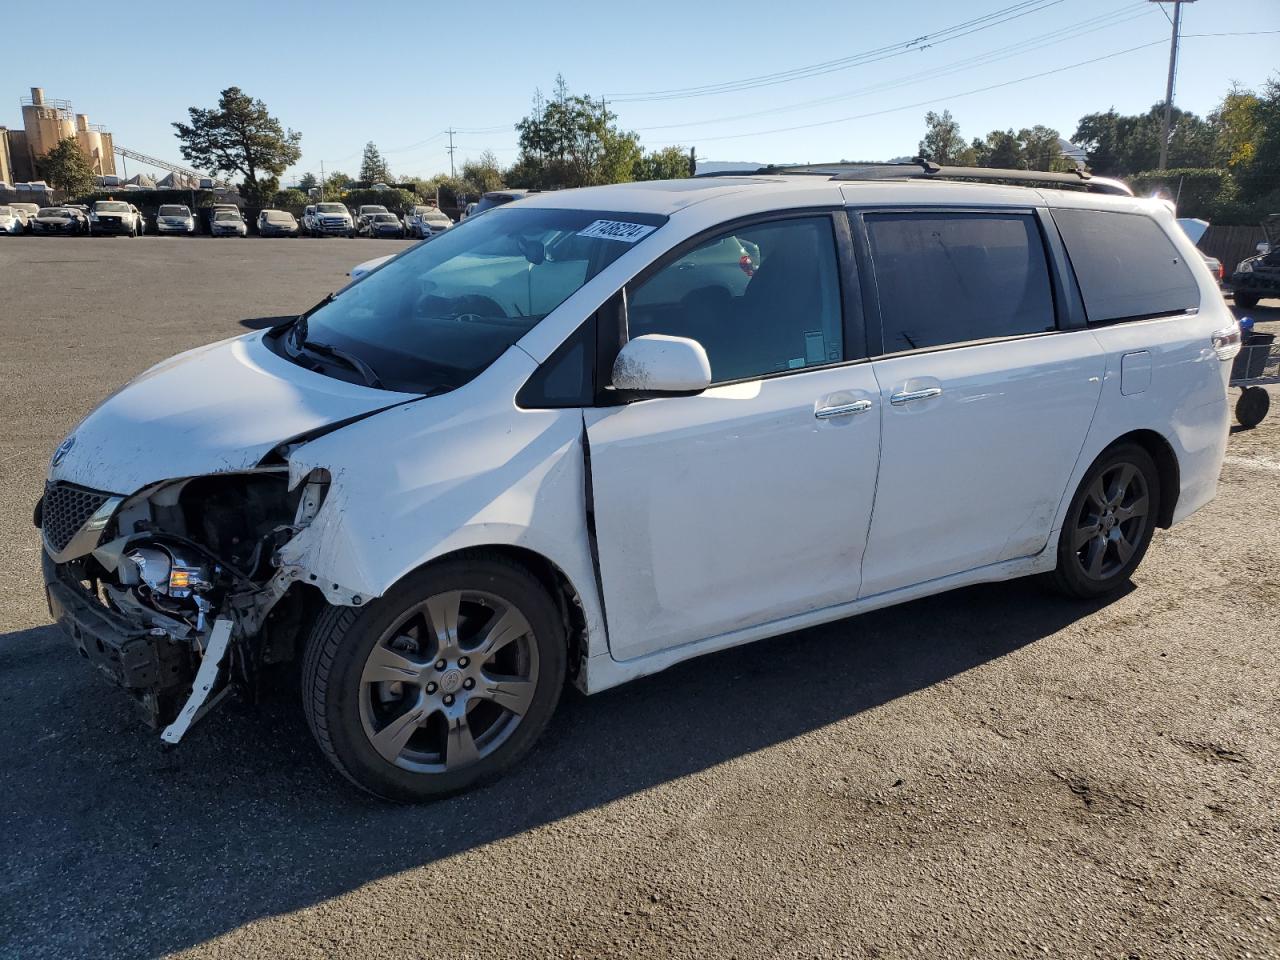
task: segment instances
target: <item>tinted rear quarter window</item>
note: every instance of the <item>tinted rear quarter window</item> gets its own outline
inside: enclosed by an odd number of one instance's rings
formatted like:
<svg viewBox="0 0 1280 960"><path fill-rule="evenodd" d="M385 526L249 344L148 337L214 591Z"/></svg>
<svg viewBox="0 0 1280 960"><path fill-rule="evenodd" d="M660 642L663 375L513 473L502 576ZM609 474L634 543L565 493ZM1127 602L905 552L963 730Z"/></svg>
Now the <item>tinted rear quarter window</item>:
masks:
<svg viewBox="0 0 1280 960"><path fill-rule="evenodd" d="M931 213L869 214L865 217L881 314L884 353L890 353L995 338L1039 333L1055 329L1054 306L1046 256L1036 220L1030 213Z"/></svg>
<svg viewBox="0 0 1280 960"><path fill-rule="evenodd" d="M1159 224L1146 215L1102 210L1058 209L1052 212L1064 241L1084 302L1090 324L1107 323L1183 312L1200 306L1199 287L1188 265Z"/></svg>

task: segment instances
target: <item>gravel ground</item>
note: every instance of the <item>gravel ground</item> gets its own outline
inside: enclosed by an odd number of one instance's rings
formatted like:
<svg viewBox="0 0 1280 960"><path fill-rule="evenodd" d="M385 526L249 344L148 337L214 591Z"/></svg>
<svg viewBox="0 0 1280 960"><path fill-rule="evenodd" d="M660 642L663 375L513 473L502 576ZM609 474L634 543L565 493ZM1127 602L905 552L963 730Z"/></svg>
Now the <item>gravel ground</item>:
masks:
<svg viewBox="0 0 1280 960"><path fill-rule="evenodd" d="M974 588L704 658L595 698L568 695L544 742L498 785L419 809L384 805L357 794L322 761L288 692L257 709L230 703L169 754L47 621L31 514L50 451L90 406L135 373L171 353L297 312L341 284L349 265L404 246L365 240L22 239L0 241L0 485L0 573L8 585L0 618L0 952L14 959L178 955L209 958L372 957L1280 957L1280 402L1258 430L1233 433L1218 500L1175 530L1159 533L1130 593L1102 606L1066 603L1029 581ZM1280 322L1278 308L1253 313Z"/></svg>

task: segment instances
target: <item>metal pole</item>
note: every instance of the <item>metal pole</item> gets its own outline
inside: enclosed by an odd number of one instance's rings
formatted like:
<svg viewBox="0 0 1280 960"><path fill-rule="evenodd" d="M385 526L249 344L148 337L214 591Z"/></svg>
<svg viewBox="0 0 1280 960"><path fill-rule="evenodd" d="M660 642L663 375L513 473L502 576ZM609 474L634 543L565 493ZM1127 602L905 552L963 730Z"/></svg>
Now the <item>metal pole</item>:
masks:
<svg viewBox="0 0 1280 960"><path fill-rule="evenodd" d="M449 137L449 143L448 150L450 158L450 175L452 179L456 177L454 162L454 154L455 148L453 144L453 139L454 131L450 128L447 132Z"/></svg>
<svg viewBox="0 0 1280 960"><path fill-rule="evenodd" d="M1174 6L1169 63L1158 167L1159 171L1167 169L1169 139L1171 134L1173 96L1176 72L1182 10L1182 3L1187 2L1194 2L1194 0L1173 0Z"/></svg>

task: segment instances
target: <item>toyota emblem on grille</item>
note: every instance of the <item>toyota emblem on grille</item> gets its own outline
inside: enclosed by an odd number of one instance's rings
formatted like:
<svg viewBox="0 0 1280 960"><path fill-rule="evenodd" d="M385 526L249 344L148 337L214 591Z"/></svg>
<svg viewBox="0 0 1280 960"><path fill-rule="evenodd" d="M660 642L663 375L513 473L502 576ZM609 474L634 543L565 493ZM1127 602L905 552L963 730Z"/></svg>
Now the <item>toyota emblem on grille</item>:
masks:
<svg viewBox="0 0 1280 960"><path fill-rule="evenodd" d="M77 438L72 434L67 437L58 447L53 455L51 463L52 467L57 467L67 454L74 446Z"/></svg>

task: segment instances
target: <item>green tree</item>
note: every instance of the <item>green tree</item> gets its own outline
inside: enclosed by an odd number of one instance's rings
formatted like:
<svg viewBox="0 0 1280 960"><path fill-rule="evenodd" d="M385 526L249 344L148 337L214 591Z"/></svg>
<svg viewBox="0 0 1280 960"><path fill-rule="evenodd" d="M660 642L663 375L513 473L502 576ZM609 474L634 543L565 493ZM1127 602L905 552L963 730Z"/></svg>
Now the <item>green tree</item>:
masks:
<svg viewBox="0 0 1280 960"><path fill-rule="evenodd" d="M380 182L390 183L391 175L389 166L373 142L369 141L365 144L359 175L359 180L369 184Z"/></svg>
<svg viewBox="0 0 1280 960"><path fill-rule="evenodd" d="M645 152L633 166L632 179L637 181L686 178L690 176L690 157L681 146L669 146L655 151Z"/></svg>
<svg viewBox="0 0 1280 960"><path fill-rule="evenodd" d="M1005 169L1020 169L1023 162L1023 152L1018 138L1012 130L1002 131L990 132L985 138L974 140L972 144L975 166Z"/></svg>
<svg viewBox="0 0 1280 960"><path fill-rule="evenodd" d="M307 193L318 186L318 179L313 173L307 172L299 180L298 187L303 193Z"/></svg>
<svg viewBox="0 0 1280 960"><path fill-rule="evenodd" d="M1280 206L1280 73L1265 83L1251 108L1251 138L1247 158L1233 167L1244 198L1251 201L1260 202L1266 197L1266 203Z"/></svg>
<svg viewBox="0 0 1280 960"><path fill-rule="evenodd" d="M95 186L94 173L74 136L69 136L62 139L37 161L37 169L41 177L57 189L69 196L78 196L92 192Z"/></svg>
<svg viewBox="0 0 1280 960"><path fill-rule="evenodd" d="M537 188L576 187L630 180L641 151L636 133L622 130L613 122L616 118L603 103L588 96L571 96L563 77L557 77L555 96L549 101L536 92L532 110L517 126L521 153L507 174L508 181L515 185Z"/></svg>
<svg viewBox="0 0 1280 960"><path fill-rule="evenodd" d="M264 102L252 98L237 87L233 86L221 91L217 108L189 108L190 123L174 122L183 157L196 166L216 173L241 174L244 178L243 192L251 206L261 206L278 190L278 176L301 157L299 132L284 129L277 119L271 116Z"/></svg>
<svg viewBox="0 0 1280 960"><path fill-rule="evenodd" d="M322 188L322 200L327 201L340 202L343 196L348 190L353 181L349 175L336 171L327 176Z"/></svg>
<svg viewBox="0 0 1280 960"><path fill-rule="evenodd" d="M310 202L309 196L304 192L298 189L285 189L277 192L272 200L275 207L285 209L296 209L304 207Z"/></svg>
<svg viewBox="0 0 1280 960"><path fill-rule="evenodd" d="M1100 175L1123 176L1156 168L1159 160L1160 140L1163 130L1163 104L1157 104L1144 114L1120 115L1114 110L1082 117L1071 140L1086 150L1091 170ZM1168 166L1183 168L1201 168L1212 166L1217 150L1215 125L1189 112L1174 107L1170 132Z"/></svg>
<svg viewBox="0 0 1280 960"><path fill-rule="evenodd" d="M499 190L504 186L502 173L499 167L497 159L493 152L485 150L477 160L468 159L462 164L461 179L464 185L463 192L470 196L478 196L490 191Z"/></svg>
<svg viewBox="0 0 1280 960"><path fill-rule="evenodd" d="M925 117L926 129L925 135L918 145L919 154L933 162L945 165L968 165L975 162L974 150L964 142L958 123L954 119L949 110L944 110L941 115L929 110Z"/></svg>

